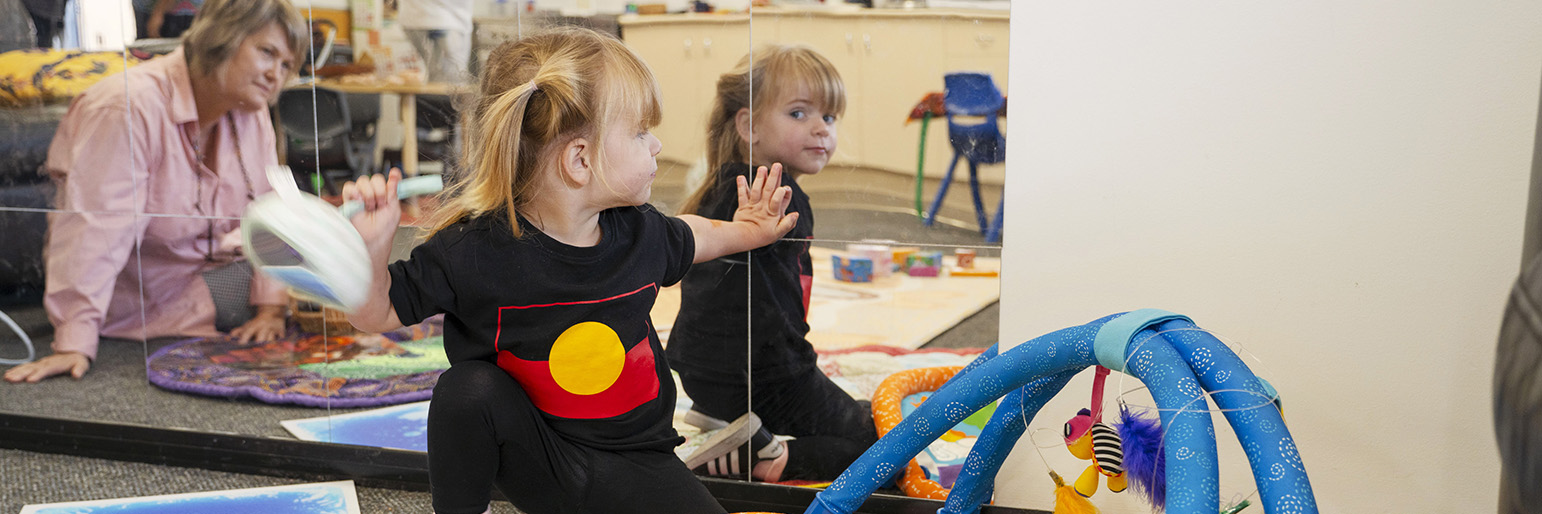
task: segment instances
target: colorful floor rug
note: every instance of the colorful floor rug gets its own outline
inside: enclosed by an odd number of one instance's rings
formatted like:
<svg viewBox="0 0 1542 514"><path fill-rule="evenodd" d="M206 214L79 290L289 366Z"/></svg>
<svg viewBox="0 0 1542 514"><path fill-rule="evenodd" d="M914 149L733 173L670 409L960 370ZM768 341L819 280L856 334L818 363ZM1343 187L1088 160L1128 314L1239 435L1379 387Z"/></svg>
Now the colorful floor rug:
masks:
<svg viewBox="0 0 1542 514"><path fill-rule="evenodd" d="M442 323L437 317L423 323L384 334L362 334L326 337L294 331L284 338L272 342L242 344L229 337L187 339L161 348L147 359L147 371L150 382L165 389L199 395L229 398L250 398L267 403L340 408L384 406L429 399L440 372L449 367L442 344Z"/></svg>

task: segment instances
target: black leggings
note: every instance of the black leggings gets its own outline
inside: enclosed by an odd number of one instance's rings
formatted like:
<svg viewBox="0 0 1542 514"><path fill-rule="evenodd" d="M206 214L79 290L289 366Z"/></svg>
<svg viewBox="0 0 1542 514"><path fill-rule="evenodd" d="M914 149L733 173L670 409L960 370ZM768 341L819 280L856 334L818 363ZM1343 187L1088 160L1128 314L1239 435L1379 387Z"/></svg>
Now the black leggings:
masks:
<svg viewBox="0 0 1542 514"><path fill-rule="evenodd" d="M521 511L531 514L564 513L722 513L726 512L673 452L656 450L620 451L599 450L570 442L552 430L516 381L491 362L467 361L455 364L441 375L434 390L428 421L428 455L433 507L438 514L481 514L487 507L494 485Z"/></svg>
<svg viewBox="0 0 1542 514"><path fill-rule="evenodd" d="M785 379L755 381L753 411L762 419L764 427L772 433L797 437L788 442L788 461L781 478L785 480L833 480L878 439L869 402L855 400L815 367L810 368ZM746 385L742 382L726 383L681 371L680 376L683 388L694 404L693 409L722 420L732 420L744 414L746 406Z"/></svg>

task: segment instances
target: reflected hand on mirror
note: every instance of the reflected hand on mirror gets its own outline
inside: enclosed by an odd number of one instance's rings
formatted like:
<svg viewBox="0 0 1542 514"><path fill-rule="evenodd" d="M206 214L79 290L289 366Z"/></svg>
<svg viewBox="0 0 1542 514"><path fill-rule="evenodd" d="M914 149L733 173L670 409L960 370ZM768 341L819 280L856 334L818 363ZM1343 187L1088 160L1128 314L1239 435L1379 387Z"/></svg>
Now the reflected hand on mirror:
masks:
<svg viewBox="0 0 1542 514"><path fill-rule="evenodd" d="M24 382L35 383L50 377L67 373L76 379L80 379L89 369L92 361L83 354L70 352L49 355L32 362L16 366L5 372L4 378L7 382L18 383Z"/></svg>
<svg viewBox="0 0 1542 514"><path fill-rule="evenodd" d="M242 325L231 330L229 334L243 344L253 341L264 342L271 341L283 336L286 330L285 319L282 306L272 305L262 305L255 316Z"/></svg>
<svg viewBox="0 0 1542 514"><path fill-rule="evenodd" d="M733 216L733 222L749 222L759 228L761 238L755 246L759 247L773 242L790 231L796 225L798 213L785 214L792 200L791 187L781 186L782 165L774 162L769 169L763 165L757 169L752 182L748 183L743 176L736 177L737 186L738 206Z"/></svg>

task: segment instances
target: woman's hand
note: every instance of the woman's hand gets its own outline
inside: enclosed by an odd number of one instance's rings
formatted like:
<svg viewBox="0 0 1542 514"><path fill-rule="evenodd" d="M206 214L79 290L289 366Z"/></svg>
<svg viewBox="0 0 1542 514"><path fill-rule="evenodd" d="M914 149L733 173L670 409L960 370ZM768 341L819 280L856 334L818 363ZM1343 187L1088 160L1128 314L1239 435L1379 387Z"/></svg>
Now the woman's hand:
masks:
<svg viewBox="0 0 1542 514"><path fill-rule="evenodd" d="M344 202L356 200L363 202L364 208L350 220L363 239L372 255L378 252L388 255L396 231L400 222L401 212L400 202L397 196L397 186L401 179L401 170L393 168L388 177L377 174L360 178L343 186L342 195Z"/></svg>
<svg viewBox="0 0 1542 514"><path fill-rule="evenodd" d="M80 379L89 369L92 361L83 354L70 352L53 354L28 363L16 366L5 372L4 379L9 382L16 383L24 382L35 383L47 378L61 374L68 373L75 379Z"/></svg>
<svg viewBox="0 0 1542 514"><path fill-rule="evenodd" d="M274 305L260 305L256 315L244 324L231 330L229 334L243 344L253 341L264 342L274 340L286 334L286 322L282 306Z"/></svg>

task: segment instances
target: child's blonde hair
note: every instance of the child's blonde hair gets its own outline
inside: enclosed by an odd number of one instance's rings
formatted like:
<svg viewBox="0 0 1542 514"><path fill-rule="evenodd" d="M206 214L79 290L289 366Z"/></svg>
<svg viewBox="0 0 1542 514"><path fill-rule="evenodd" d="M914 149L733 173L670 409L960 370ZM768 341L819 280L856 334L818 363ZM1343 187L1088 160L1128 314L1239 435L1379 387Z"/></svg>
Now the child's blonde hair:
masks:
<svg viewBox="0 0 1542 514"><path fill-rule="evenodd" d="M463 119L466 137L461 158L466 177L439 196L444 202L430 224L432 234L465 219L496 213L506 215L515 236L521 235L516 213L535 195L542 158L551 146L585 136L591 141L597 178L604 184L604 135L611 124L636 122L639 130L655 127L661 119L658 84L647 65L618 39L589 29L568 27L555 29L502 44L492 51L481 73L479 91Z"/></svg>
<svg viewBox="0 0 1542 514"><path fill-rule="evenodd" d="M739 136L736 125L736 116L741 109L749 108L753 116L758 116L763 108L781 99L782 92L796 91L799 86L805 86L821 109L839 116L844 112L846 98L844 84L839 73L827 59L811 48L800 45L764 45L740 59L734 69L720 76L717 85L716 101L707 123L707 178L682 205L681 213L696 214L706 193L718 187L719 171L727 162L750 162L750 145Z"/></svg>

